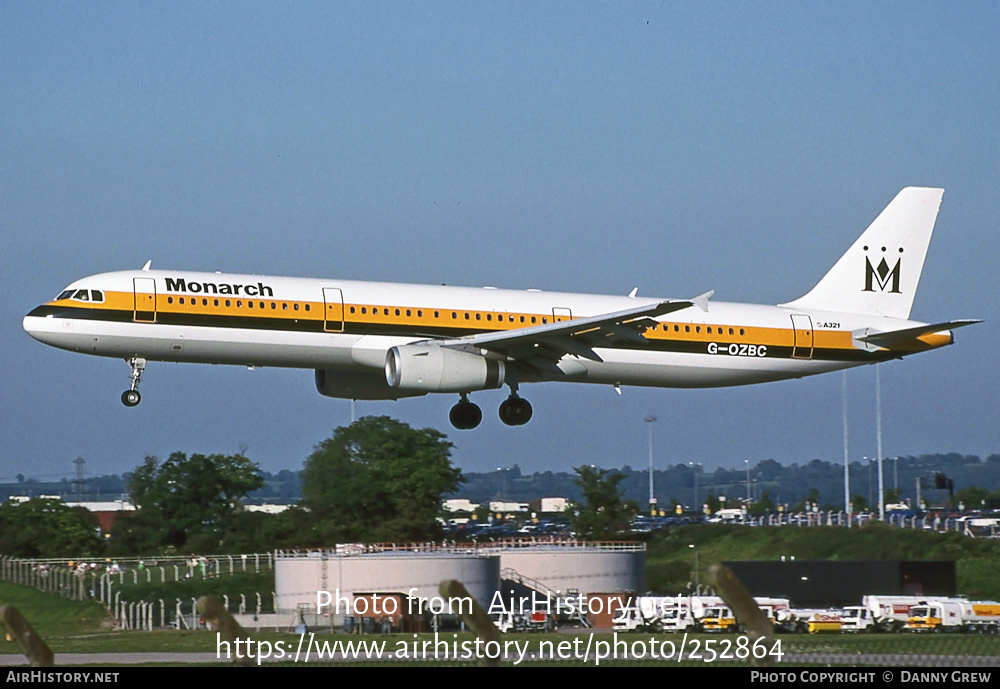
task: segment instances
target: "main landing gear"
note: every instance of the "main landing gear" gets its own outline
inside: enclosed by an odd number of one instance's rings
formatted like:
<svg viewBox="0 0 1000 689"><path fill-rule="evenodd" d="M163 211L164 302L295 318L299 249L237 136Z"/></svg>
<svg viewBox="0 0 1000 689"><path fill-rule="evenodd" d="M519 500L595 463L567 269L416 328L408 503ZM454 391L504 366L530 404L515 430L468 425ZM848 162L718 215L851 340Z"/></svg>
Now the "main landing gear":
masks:
<svg viewBox="0 0 1000 689"><path fill-rule="evenodd" d="M513 392L499 407L499 416L502 422L509 426L520 426L528 423L532 416L532 407L528 401L518 396L517 392ZM482 421L482 412L479 406L468 400L467 393L462 393L459 402L451 408L449 417L453 426L460 430L470 430L476 428Z"/></svg>
<svg viewBox="0 0 1000 689"><path fill-rule="evenodd" d="M510 396L499 406L499 417L506 425L513 426L520 426L529 422L532 416L532 407L528 401L518 396L516 392L512 392Z"/></svg>
<svg viewBox="0 0 1000 689"><path fill-rule="evenodd" d="M141 400L141 396L138 389L139 384L147 362L144 358L132 357L126 361L131 368L131 372L130 376L131 384L129 389L122 393L121 400L124 405L128 407L133 407L139 404Z"/></svg>
<svg viewBox="0 0 1000 689"><path fill-rule="evenodd" d="M451 422L454 427L460 430L470 430L475 428L481 423L482 417L482 412L479 406L469 401L466 393L462 393L460 400L457 404L452 407L449 417Z"/></svg>

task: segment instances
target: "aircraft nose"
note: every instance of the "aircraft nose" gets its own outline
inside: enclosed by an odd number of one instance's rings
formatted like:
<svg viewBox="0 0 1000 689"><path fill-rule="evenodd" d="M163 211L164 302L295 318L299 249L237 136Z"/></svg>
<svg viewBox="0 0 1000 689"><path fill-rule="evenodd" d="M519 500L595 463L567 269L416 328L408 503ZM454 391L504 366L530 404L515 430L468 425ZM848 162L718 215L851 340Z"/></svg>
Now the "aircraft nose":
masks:
<svg viewBox="0 0 1000 689"><path fill-rule="evenodd" d="M51 314L47 313L45 307L39 305L23 317L22 324L25 331L34 338L43 341L41 336L46 330L46 321L51 318Z"/></svg>

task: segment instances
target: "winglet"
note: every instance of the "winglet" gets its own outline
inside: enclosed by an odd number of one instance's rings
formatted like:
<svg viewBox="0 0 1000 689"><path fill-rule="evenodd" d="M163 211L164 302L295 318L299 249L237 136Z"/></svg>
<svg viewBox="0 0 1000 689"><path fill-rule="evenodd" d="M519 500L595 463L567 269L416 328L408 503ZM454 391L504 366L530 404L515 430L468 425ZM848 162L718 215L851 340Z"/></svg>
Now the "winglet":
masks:
<svg viewBox="0 0 1000 689"><path fill-rule="evenodd" d="M689 300L693 304L699 307L703 312L708 312L708 301L714 294L714 290L711 290Z"/></svg>
<svg viewBox="0 0 1000 689"><path fill-rule="evenodd" d="M144 265L141 270L145 272L149 272L151 265L151 260L147 260L147 261Z"/></svg>

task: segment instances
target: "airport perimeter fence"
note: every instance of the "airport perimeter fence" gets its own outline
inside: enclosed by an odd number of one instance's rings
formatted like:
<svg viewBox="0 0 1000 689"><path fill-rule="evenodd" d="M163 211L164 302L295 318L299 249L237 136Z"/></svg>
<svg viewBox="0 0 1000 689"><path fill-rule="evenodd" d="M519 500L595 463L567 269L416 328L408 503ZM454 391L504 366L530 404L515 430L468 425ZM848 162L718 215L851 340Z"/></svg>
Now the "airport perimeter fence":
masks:
<svg viewBox="0 0 1000 689"><path fill-rule="evenodd" d="M752 526L794 526L798 527L837 526L848 528L863 527L870 523L880 521L878 515L873 513L851 513L832 511L816 511L795 513L777 513L760 516L751 516L747 515L726 521L724 523ZM981 520L957 518L927 517L908 516L900 514L887 514L883 523L899 528L936 532L955 532L975 538L1000 538L1000 527L991 520Z"/></svg>
<svg viewBox="0 0 1000 689"><path fill-rule="evenodd" d="M275 553L270 552L230 555L218 555L193 557L167 556L136 558L106 559L100 562L86 558L31 559L0 556L0 580L33 587L41 591L76 600L97 600L110 609L115 601L115 596L124 586L221 577L243 572L258 572L274 570Z"/></svg>

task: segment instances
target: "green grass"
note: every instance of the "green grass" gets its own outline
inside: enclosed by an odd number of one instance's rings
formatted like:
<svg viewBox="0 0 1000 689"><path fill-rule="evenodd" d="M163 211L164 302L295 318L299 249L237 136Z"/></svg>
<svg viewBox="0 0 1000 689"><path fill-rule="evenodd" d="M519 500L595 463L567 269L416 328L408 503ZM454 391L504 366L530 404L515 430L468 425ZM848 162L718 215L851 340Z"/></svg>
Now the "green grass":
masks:
<svg viewBox="0 0 1000 689"><path fill-rule="evenodd" d="M14 606L35 630L38 634L47 639L65 636L90 636L104 634L110 627L107 617L107 611L98 603L92 601L84 602L67 600L55 595L43 593L29 587L0 582L0 606ZM0 640L0 653L20 652L14 643ZM7 631L0 622L0 628L5 635Z"/></svg>
<svg viewBox="0 0 1000 689"><path fill-rule="evenodd" d="M217 577L184 579L162 583L157 582L132 584L127 579L123 585L116 585L115 590L121 592L123 600L134 601L154 601L160 599L171 601L178 598L185 600L208 595L215 596L221 600L224 595L230 596L230 608L234 607L241 593L246 596L248 606L253 609L256 599L255 594L260 592L265 611L270 611L275 583L274 571L264 571L260 573L246 572L236 572L231 575L224 574Z"/></svg>

